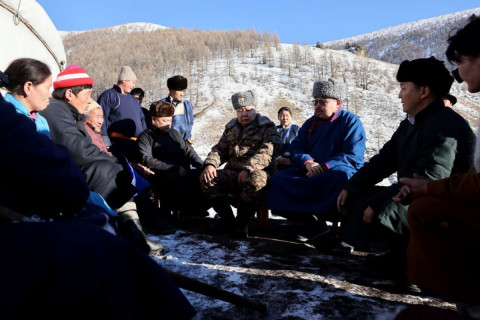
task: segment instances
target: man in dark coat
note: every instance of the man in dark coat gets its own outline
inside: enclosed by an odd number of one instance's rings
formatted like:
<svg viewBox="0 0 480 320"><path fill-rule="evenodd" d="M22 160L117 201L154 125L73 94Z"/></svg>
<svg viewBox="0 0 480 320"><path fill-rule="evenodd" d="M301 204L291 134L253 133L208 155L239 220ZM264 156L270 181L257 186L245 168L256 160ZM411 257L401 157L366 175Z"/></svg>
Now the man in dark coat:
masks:
<svg viewBox="0 0 480 320"><path fill-rule="evenodd" d="M86 204L89 191L82 173L63 146L56 145L45 135L37 133L35 125L31 120L15 112L13 105L6 103L0 94L0 143L3 151L0 160L2 175L0 182L0 253L2 258L0 265L0 319L85 319L94 316L106 319L146 319L159 311L165 319L190 319L197 313L169 276L155 261L121 238L113 235L92 224L80 221L72 217Z"/></svg>
<svg viewBox="0 0 480 320"><path fill-rule="evenodd" d="M121 232L130 240L134 242L148 252L163 250L161 243L150 240L143 232L138 217L136 207L138 206L140 218L149 232L160 234L170 233L175 231L174 227L164 222L149 209L147 203L148 189L143 190L134 200L138 203L133 202L132 198L138 190L131 184L132 179L130 171L121 164L118 159L103 152L93 143L84 126L85 114L91 101L91 96L93 81L86 73L84 69L77 66L71 65L58 75L57 79L54 83L53 97L50 101L49 107L42 111L42 115L48 120L52 140L56 143L67 147L71 156L83 172L91 191L99 193L113 209L117 209Z"/></svg>
<svg viewBox="0 0 480 320"><path fill-rule="evenodd" d="M419 177L401 177L400 181L404 186L395 201L406 203L411 203L408 210L408 220L411 233L408 249L408 262L407 275L410 280L421 288L433 293L457 302L457 310L467 319L478 319L480 314L480 262L477 255L480 250L480 197L480 136L477 131L477 136L473 166L467 173L458 174L439 180L432 180ZM480 18L472 17L470 22L465 27L458 29L448 40L449 44L446 53L447 59L459 67L454 73L458 82L465 80L469 93L480 93Z"/></svg>
<svg viewBox="0 0 480 320"><path fill-rule="evenodd" d="M173 216L180 218L184 215L196 215L195 211L199 213L205 213L206 205L201 193L199 178L199 170L202 166L203 162L190 144L184 141L178 132L172 128L172 117L175 111L174 107L170 102L164 101L153 102L150 108L153 127L142 133L137 140L137 147L141 156L142 164L154 172L149 178L153 188L159 197L164 214L169 215L172 210L176 211Z"/></svg>
<svg viewBox="0 0 480 320"><path fill-rule="evenodd" d="M401 184L397 183L384 187L374 185L396 172L399 177L413 177L414 174L434 179L447 177L451 174L468 170L471 163L473 132L463 118L450 108L445 108L441 97L449 91L453 78L442 62L432 57L427 59L419 59L401 62L396 79L401 83L399 96L402 101L404 111L407 115L391 138L374 157L359 170L345 185L337 200L338 209L345 214L341 228L343 241L359 248L365 248L373 237L380 235L387 243L392 250L385 257L385 261L392 262L391 267L398 267L398 276L405 276L405 257L409 234L407 219L408 206L397 203L391 199L400 191Z"/></svg>

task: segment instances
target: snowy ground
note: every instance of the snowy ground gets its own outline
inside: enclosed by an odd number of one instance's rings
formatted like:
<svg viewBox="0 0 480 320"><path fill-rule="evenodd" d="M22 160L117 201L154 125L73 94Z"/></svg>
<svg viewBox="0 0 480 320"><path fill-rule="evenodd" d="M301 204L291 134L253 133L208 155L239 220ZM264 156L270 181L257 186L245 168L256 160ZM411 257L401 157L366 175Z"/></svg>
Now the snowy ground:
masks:
<svg viewBox="0 0 480 320"><path fill-rule="evenodd" d="M211 218L192 218L185 221L182 228L172 235L151 239L161 239L168 251L164 256L154 257L160 265L167 269L201 281L227 291L252 299L260 301L267 306L267 313L263 314L248 308L238 306L200 294L185 290L183 292L192 304L202 315L202 319L378 319L402 306L419 304L445 309L453 309L454 305L436 298L415 296L401 291L395 282L390 281L380 272L368 266L363 252L355 252L351 255L334 253L322 244L315 246L298 241L299 235L308 237L314 234L315 230L312 225L286 220L275 216L270 219L269 229L259 229L252 220L250 231L251 237L245 240L235 240L228 236L210 236L204 232Z"/></svg>

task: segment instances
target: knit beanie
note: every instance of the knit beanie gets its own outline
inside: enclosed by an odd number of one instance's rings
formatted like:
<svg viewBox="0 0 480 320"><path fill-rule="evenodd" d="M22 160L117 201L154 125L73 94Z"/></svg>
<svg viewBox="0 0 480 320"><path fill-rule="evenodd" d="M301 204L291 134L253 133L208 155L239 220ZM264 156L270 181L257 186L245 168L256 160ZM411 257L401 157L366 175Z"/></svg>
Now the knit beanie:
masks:
<svg viewBox="0 0 480 320"><path fill-rule="evenodd" d="M344 85L337 80L329 78L328 81L318 81L314 82L312 95L314 99L321 98L327 98L343 100L344 98L345 90Z"/></svg>
<svg viewBox="0 0 480 320"><path fill-rule="evenodd" d="M150 113L152 117L169 117L173 116L175 112L175 108L172 103L171 103L167 101L159 101L152 103L150 107Z"/></svg>
<svg viewBox="0 0 480 320"><path fill-rule="evenodd" d="M85 70L77 65L70 65L65 68L65 70L59 73L56 79L53 84L54 89L64 88L85 85L93 85L94 83L93 78L89 77Z"/></svg>
<svg viewBox="0 0 480 320"><path fill-rule="evenodd" d="M419 86L429 86L431 90L437 94L442 96L448 93L454 80L450 73L446 68L443 61L438 60L433 57L426 58L411 60L412 61L405 60L400 64L396 78L398 82L412 82Z"/></svg>
<svg viewBox="0 0 480 320"><path fill-rule="evenodd" d="M118 77L118 81L136 81L137 79L136 75L135 74L129 66L122 66Z"/></svg>
<svg viewBox="0 0 480 320"><path fill-rule="evenodd" d="M168 89L177 91L181 91L187 89L188 84L188 80L184 77L180 75L177 75L167 79L167 85Z"/></svg>
<svg viewBox="0 0 480 320"><path fill-rule="evenodd" d="M257 100L255 92L252 90L247 90L249 91L242 92L238 92L232 95L231 99L232 103L234 109L236 109L247 106L256 106L257 104Z"/></svg>

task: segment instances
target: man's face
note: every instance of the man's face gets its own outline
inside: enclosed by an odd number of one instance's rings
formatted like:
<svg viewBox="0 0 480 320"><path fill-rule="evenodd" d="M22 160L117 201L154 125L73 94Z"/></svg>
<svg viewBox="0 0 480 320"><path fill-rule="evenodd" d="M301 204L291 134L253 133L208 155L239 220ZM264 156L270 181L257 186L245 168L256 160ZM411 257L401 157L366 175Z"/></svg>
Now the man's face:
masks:
<svg viewBox="0 0 480 320"><path fill-rule="evenodd" d="M315 117L321 120L326 120L330 118L334 113L338 111L339 108L341 103L340 100L328 98L316 98L313 103L315 110L315 114L314 112Z"/></svg>
<svg viewBox="0 0 480 320"><path fill-rule="evenodd" d="M444 105L447 107L451 107L453 106L451 102L448 98L444 98L446 99L443 99Z"/></svg>
<svg viewBox="0 0 480 320"><path fill-rule="evenodd" d="M182 101L185 94L185 90L171 90L170 88L169 93L172 98L173 98L174 102L178 102Z"/></svg>
<svg viewBox="0 0 480 320"><path fill-rule="evenodd" d="M103 124L104 120L104 117L103 112L101 108L95 108L91 110L88 118L87 119L87 120L93 127L95 131L95 132L99 133L101 132L101 128Z"/></svg>
<svg viewBox="0 0 480 320"><path fill-rule="evenodd" d="M67 100L69 104L70 104L76 108L80 114L85 114L88 109L89 105L92 101L91 94L92 94L92 90L91 88L89 89L84 89L78 93L78 95L74 95L71 89L68 89L65 94Z"/></svg>
<svg viewBox="0 0 480 320"><path fill-rule="evenodd" d="M256 110L255 106L244 106L246 107L237 108L236 111L237 118L241 126L245 128L246 127L253 122L256 116Z"/></svg>
<svg viewBox="0 0 480 320"><path fill-rule="evenodd" d="M422 88L417 86L412 82L400 82L400 88L399 97L401 100L403 107L403 111L411 116L415 116L418 111L420 102L421 102Z"/></svg>
<svg viewBox="0 0 480 320"><path fill-rule="evenodd" d="M122 93L127 94L131 92L135 87L136 85L136 80L122 80L124 81L120 81L118 85L121 88L122 92Z"/></svg>
<svg viewBox="0 0 480 320"><path fill-rule="evenodd" d="M152 117L152 125L157 128L162 132L166 133L170 130L172 122L172 117Z"/></svg>
<svg viewBox="0 0 480 320"><path fill-rule="evenodd" d="M468 84L468 91L472 93L480 92L480 56L474 57L464 56L460 56L460 60L457 64L459 73L461 78Z"/></svg>

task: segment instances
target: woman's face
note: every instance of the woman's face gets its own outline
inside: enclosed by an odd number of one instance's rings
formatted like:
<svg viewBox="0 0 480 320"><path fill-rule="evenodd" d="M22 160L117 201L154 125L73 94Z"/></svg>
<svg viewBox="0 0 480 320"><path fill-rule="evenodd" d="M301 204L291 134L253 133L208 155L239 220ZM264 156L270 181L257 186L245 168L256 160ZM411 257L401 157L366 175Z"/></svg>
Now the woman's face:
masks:
<svg viewBox="0 0 480 320"><path fill-rule="evenodd" d="M480 92L480 56L474 57L465 56L461 56L459 62L457 62L458 69L460 76L468 85L468 91L472 93Z"/></svg>
<svg viewBox="0 0 480 320"><path fill-rule="evenodd" d="M37 85L33 85L31 82L27 82L25 86L25 92L29 95L25 99L25 104L30 112L37 112L43 110L48 106L51 95L50 89L52 85L52 75L46 78L43 82Z"/></svg>
<svg viewBox="0 0 480 320"><path fill-rule="evenodd" d="M283 111L282 110L278 116L279 121L282 126L286 127L290 125L292 120L292 116L288 111L284 110Z"/></svg>

